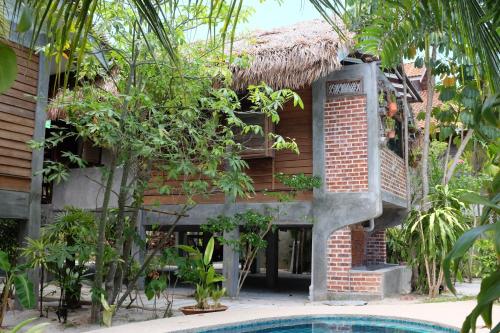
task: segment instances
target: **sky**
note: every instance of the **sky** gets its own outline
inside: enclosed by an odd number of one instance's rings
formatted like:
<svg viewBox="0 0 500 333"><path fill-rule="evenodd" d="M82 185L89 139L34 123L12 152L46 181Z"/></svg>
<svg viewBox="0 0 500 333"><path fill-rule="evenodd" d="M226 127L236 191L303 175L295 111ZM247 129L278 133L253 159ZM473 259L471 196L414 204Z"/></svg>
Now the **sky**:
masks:
<svg viewBox="0 0 500 333"><path fill-rule="evenodd" d="M321 18L321 16L314 7L308 0L288 0L284 1L272 0L267 0L261 4L259 0L254 0L250 1L245 1L245 4L251 4L255 11L253 15L249 19L247 23L240 24L238 28L238 32L244 32L259 29L264 29L266 30L274 28L293 24L300 21L309 20L317 18ZM279 2L285 2L282 4Z"/></svg>

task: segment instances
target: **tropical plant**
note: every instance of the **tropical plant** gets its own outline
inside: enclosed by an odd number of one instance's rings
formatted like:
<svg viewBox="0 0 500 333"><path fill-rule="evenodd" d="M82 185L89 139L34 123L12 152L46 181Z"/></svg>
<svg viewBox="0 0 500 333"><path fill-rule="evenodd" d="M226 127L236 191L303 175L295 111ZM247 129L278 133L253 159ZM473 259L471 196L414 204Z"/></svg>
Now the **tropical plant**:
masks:
<svg viewBox="0 0 500 333"><path fill-rule="evenodd" d="M17 258L18 242L18 237L20 222L12 219L0 219L0 250L8 254L10 262L14 262Z"/></svg>
<svg viewBox="0 0 500 333"><path fill-rule="evenodd" d="M220 300L222 297L226 295L226 288L223 288L217 287L211 291L211 295L210 295L214 303L214 307L216 308L220 308L221 307Z"/></svg>
<svg viewBox="0 0 500 333"><path fill-rule="evenodd" d="M248 210L230 217L221 215L216 218L209 218L206 224L201 226L202 231L218 235L216 237L219 243L227 245L239 252L243 259L243 264L239 276L236 295L237 297L250 271L253 262L259 250L267 247L266 235L272 230L273 226L274 217L271 215L262 214L254 210ZM235 239L224 238L224 234L239 228L239 238Z"/></svg>
<svg viewBox="0 0 500 333"><path fill-rule="evenodd" d="M415 210L410 213L404 225L405 231L410 242L410 248L414 250L416 254L416 258L412 260L412 264L417 265L420 257L424 266L429 297L433 298L437 296L444 277L444 270L443 263L446 256L456 241L466 229L467 225L462 220L461 211L466 205L458 199L457 193L449 190L448 186L437 185L430 197L430 208L423 212Z"/></svg>
<svg viewBox="0 0 500 333"><path fill-rule="evenodd" d="M220 291L213 294L217 284L224 281L224 277L216 272L212 264L212 259L215 241L213 237L208 241L203 254L196 248L184 245L178 245L178 248L186 252L188 255L192 265L194 274L194 282L196 286L195 293L195 298L197 302L196 307L200 309L208 309L210 306L207 300L213 295L219 297L217 300L213 299L216 304L220 298Z"/></svg>
<svg viewBox="0 0 500 333"><path fill-rule="evenodd" d="M39 304L39 311L40 317L43 317L43 301L44 283L45 273L48 267L48 263L47 256L48 256L47 249L48 245L43 238L37 239L32 239L28 237L26 240L27 244L22 250L21 254L26 260L30 267L36 269L40 269L39 280L39 294L38 298Z"/></svg>
<svg viewBox="0 0 500 333"><path fill-rule="evenodd" d="M60 289L60 295L57 313L67 313L67 308L76 308L80 306L80 298L82 283L89 275L87 265L93 258L95 253L96 241L95 229L96 223L92 213L68 206L63 212L57 215L52 223L42 227L40 239L28 239L26 247L22 250L22 254L26 260L29 267L41 269L40 280L40 293L39 297L40 315L43 316L42 301L46 272L52 273Z"/></svg>
<svg viewBox="0 0 500 333"><path fill-rule="evenodd" d="M409 258L408 243L406 236L405 229L398 227L386 228L386 236L387 258L387 263L399 264L403 262L407 262Z"/></svg>
<svg viewBox="0 0 500 333"><path fill-rule="evenodd" d="M487 327L491 329L491 333L500 331L500 322L493 327L492 316L492 311L493 305L500 297L500 222L498 218L500 211L500 173L497 173L488 190L491 194L487 196L472 192L467 192L462 195L461 199L471 204L478 204L483 206L483 212L481 217L479 226L473 228L464 233L456 242L453 247L449 252L443 263L446 284L451 291L456 294L456 290L453 284L452 277L457 271L461 262L467 253L479 239L486 237L494 242L495 252L497 260L496 266L492 272L483 277L481 284L480 291L477 297L477 304L468 316L464 320L461 331L464 333L471 331L475 333L477 320L481 315Z"/></svg>
<svg viewBox="0 0 500 333"><path fill-rule="evenodd" d="M20 333L23 328L31 323L37 319L35 318L31 318L22 321L14 327L11 329L6 331L2 331L2 332L7 333ZM45 331L46 327L50 325L49 323L41 323L39 324L38 324L28 328L29 329L22 331L25 333L42 333Z"/></svg>
<svg viewBox="0 0 500 333"><path fill-rule="evenodd" d="M103 324L107 327L111 327L112 325L112 319L114 314L116 310L116 305L109 305L106 300L104 294L101 294L101 301L103 309L103 315L102 320Z"/></svg>
<svg viewBox="0 0 500 333"><path fill-rule="evenodd" d="M498 259L495 250L495 245L491 239L479 239L475 245L475 252L474 261L476 261L476 268L474 272L474 276L480 277L487 276L493 273L496 268L498 263Z"/></svg>
<svg viewBox="0 0 500 333"><path fill-rule="evenodd" d="M27 309L35 307L35 297L33 285L26 276L25 271L25 267L21 266L17 266L11 263L6 252L0 250L0 268L5 274L5 278L1 297L0 312L0 327L2 324L7 307L10 294L13 288L22 307Z"/></svg>

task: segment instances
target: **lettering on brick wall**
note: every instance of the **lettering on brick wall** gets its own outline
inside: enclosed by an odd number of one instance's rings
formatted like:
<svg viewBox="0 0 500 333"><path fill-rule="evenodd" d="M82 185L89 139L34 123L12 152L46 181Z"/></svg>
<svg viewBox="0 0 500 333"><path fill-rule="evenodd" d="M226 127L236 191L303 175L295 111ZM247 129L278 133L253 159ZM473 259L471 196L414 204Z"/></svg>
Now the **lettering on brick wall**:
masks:
<svg viewBox="0 0 500 333"><path fill-rule="evenodd" d="M344 95L354 95L361 94L363 91L362 79L357 79L355 80L347 80L329 81L326 83L327 87L327 97L334 97Z"/></svg>

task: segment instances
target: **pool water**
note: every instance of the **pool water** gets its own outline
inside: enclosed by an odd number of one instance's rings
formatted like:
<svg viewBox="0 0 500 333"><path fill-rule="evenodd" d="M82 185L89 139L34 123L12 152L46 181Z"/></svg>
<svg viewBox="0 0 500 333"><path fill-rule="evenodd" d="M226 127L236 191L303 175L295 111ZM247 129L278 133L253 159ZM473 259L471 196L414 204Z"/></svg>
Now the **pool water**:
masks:
<svg viewBox="0 0 500 333"><path fill-rule="evenodd" d="M296 333L401 333L458 333L458 330L433 324L399 319L374 317L368 316L323 316L321 317L300 317L279 319L259 322L244 323L228 326L224 326L196 331L200 333Z"/></svg>

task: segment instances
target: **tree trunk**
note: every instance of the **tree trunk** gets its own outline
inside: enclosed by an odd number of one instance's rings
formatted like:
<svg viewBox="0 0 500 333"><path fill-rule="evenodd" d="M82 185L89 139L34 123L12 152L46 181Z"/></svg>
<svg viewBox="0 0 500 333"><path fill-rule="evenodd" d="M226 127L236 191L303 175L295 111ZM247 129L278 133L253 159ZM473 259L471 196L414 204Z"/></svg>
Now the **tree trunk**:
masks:
<svg viewBox="0 0 500 333"><path fill-rule="evenodd" d="M143 203L144 193L147 187L148 181L150 179L152 162L149 160L145 168L141 168L141 162L137 160L137 179L133 197L135 198L131 214L130 225L129 227L135 228L138 214ZM131 264L133 259L130 252L131 252L134 240L131 233L124 242L122 259L123 261L119 266L115 278L113 296L113 300L116 300L124 281L124 277L129 277Z"/></svg>
<svg viewBox="0 0 500 333"><path fill-rule="evenodd" d="M6 274L4 286L3 288L1 301L0 308L0 328L2 325L5 313L7 309L8 300L10 288L12 283L11 278L7 275Z"/></svg>
<svg viewBox="0 0 500 333"><path fill-rule="evenodd" d="M131 156L130 155L130 149L127 149L125 158L125 162L123 167L118 198L118 202L117 223L115 233L116 240L114 248L118 257L122 258L123 254L124 234L123 236L125 225L125 212L127 196L129 192L128 184L128 180L131 167L133 165ZM119 264L118 260L114 260L110 265L107 275L105 285L107 297L107 301L110 305L114 304L115 276ZM119 288L121 286L115 286Z"/></svg>
<svg viewBox="0 0 500 333"><path fill-rule="evenodd" d="M118 310L121 306L133 289L139 278L149 265L150 263L163 245L164 241L169 239L175 229L176 226L182 217L184 217L188 206L184 206L179 213L169 229L166 234L162 241L147 257L137 273L134 276L128 283L125 292L121 296L116 304Z"/></svg>
<svg viewBox="0 0 500 333"><path fill-rule="evenodd" d="M106 239L105 232L108 216L108 210L113 181L117 160L117 153L113 152L110 164L110 168L106 182L106 183L101 214L98 227L98 241L96 254L95 273L93 287L93 292L91 314L91 322L99 325L101 318L100 313L101 305L100 298L96 296L101 293L104 273L104 248Z"/></svg>
<svg viewBox="0 0 500 333"><path fill-rule="evenodd" d="M408 130L409 112L409 108L407 98L408 89L405 70L404 69L404 63L401 63L401 68L403 80L403 90L404 98L403 96L404 128L404 156L405 164L406 186L406 192L407 210L409 210L411 205L410 194L410 187L409 164L409 135Z"/></svg>
<svg viewBox="0 0 500 333"><path fill-rule="evenodd" d="M448 146L446 152L446 154L444 164L444 168L442 183L443 185L447 184L446 177L446 171L448 167L448 164L451 148L453 136L451 134L448 141Z"/></svg>
<svg viewBox="0 0 500 333"><path fill-rule="evenodd" d="M467 135L463 138L451 165L447 170L446 174L445 183L446 184L448 183L453 175L453 174L464 151L468 143L472 137L475 130L471 129L467 132Z"/></svg>
<svg viewBox="0 0 500 333"><path fill-rule="evenodd" d="M427 101L425 113L424 140L422 152L422 168L421 172L422 182L422 204L421 211L426 211L428 207L429 182L428 167L430 139L430 124L434 91L434 78L432 75L432 65L434 64L436 57L436 48L433 46L427 45L426 50L426 59L427 91ZM429 48L432 48L432 54L429 58Z"/></svg>
<svg viewBox="0 0 500 333"><path fill-rule="evenodd" d="M44 317L43 312L43 299L44 281L44 267L45 266L41 265L40 274L40 280L39 299L39 309L40 317Z"/></svg>

